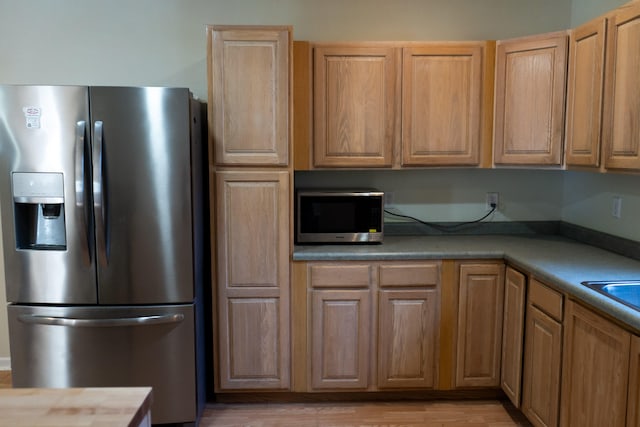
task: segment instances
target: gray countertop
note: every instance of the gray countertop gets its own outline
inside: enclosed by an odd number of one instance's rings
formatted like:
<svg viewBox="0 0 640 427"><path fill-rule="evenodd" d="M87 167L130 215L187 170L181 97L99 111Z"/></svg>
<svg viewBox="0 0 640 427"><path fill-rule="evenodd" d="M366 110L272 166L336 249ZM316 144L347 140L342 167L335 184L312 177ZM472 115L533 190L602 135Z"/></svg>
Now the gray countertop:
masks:
<svg viewBox="0 0 640 427"><path fill-rule="evenodd" d="M400 260L435 259L503 259L515 267L533 275L540 280L612 316L636 332L640 332L640 312L605 296L581 284L584 281L625 280L640 280L640 262L614 253L562 237L533 235L529 236L486 235L488 236L385 236L384 243L372 245L299 245L294 247L293 261Z"/></svg>

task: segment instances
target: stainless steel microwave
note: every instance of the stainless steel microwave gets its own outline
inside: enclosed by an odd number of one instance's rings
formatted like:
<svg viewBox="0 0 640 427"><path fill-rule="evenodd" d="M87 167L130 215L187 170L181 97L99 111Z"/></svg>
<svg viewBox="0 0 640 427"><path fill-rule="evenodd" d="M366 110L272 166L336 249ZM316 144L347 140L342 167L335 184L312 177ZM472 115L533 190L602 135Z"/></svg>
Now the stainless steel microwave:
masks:
<svg viewBox="0 0 640 427"><path fill-rule="evenodd" d="M296 243L370 243L383 242L384 193L376 190L298 190L296 194Z"/></svg>

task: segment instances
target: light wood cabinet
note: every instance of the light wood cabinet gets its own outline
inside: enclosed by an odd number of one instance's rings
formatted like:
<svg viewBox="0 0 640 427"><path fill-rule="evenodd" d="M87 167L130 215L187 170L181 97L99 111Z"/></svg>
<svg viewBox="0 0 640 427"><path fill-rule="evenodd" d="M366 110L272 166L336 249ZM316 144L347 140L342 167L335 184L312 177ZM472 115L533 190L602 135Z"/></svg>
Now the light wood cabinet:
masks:
<svg viewBox="0 0 640 427"><path fill-rule="evenodd" d="M520 407L522 374L522 365L526 295L526 276L513 268L507 266L505 276L503 325L502 330L501 383L501 387L516 408Z"/></svg>
<svg viewBox="0 0 640 427"><path fill-rule="evenodd" d="M435 378L437 367L437 353L439 334L439 321L440 281L439 262L416 263L402 262L394 264L382 264L379 269L379 283L380 287L378 303L378 385L379 389L404 388L434 388Z"/></svg>
<svg viewBox="0 0 640 427"><path fill-rule="evenodd" d="M215 173L215 179L217 199L215 206L216 221L217 275L216 293L218 316L217 326L219 367L216 371L219 389L280 389L289 387L289 356L290 352L289 325L289 204L290 173L284 171L262 172L252 171L227 171Z"/></svg>
<svg viewBox="0 0 640 427"><path fill-rule="evenodd" d="M458 308L456 373L455 382L456 387L498 387L500 383L500 376L504 289L504 272L505 268L503 263L488 263L464 262L459 265L459 289Z"/></svg>
<svg viewBox="0 0 640 427"><path fill-rule="evenodd" d="M378 43L314 44L314 74L313 78L314 112L313 167L379 167L463 165L476 166L480 164L484 147L490 148L495 44L491 42L417 43L408 44Z"/></svg>
<svg viewBox="0 0 640 427"><path fill-rule="evenodd" d="M563 366L562 371L562 389L560 426L598 426L623 427L626 423L627 401L627 390L629 379L630 334L615 324L573 301L569 301L566 307Z"/></svg>
<svg viewBox="0 0 640 427"><path fill-rule="evenodd" d="M349 45L315 45L314 50L314 77L313 82L314 104L314 114L313 164L317 167L391 167L394 155L394 147L399 137L399 127L396 121L400 104L400 76L398 70L399 52L397 48L385 46L374 47L353 44Z"/></svg>
<svg viewBox="0 0 640 427"><path fill-rule="evenodd" d="M562 144L563 140L567 59L567 32L557 32L496 42L496 55L494 133L494 164L499 165L529 165L560 166L562 159Z"/></svg>
<svg viewBox="0 0 640 427"><path fill-rule="evenodd" d="M640 337L633 335L631 338L630 357L629 370L629 378L627 406L627 427L640 427Z"/></svg>
<svg viewBox="0 0 640 427"><path fill-rule="evenodd" d="M521 409L533 425L541 427L558 426L559 416L562 345L562 318L563 296L532 278L529 288L526 322L525 352L523 374L523 388Z"/></svg>
<svg viewBox="0 0 640 427"><path fill-rule="evenodd" d="M207 30L208 44L209 127L210 131L209 148L217 165L272 165L285 166L289 163L290 117L290 87L291 27L208 26Z"/></svg>
<svg viewBox="0 0 640 427"><path fill-rule="evenodd" d="M493 60L494 45L485 42L447 43L419 44L403 48L402 78L402 166L462 165L476 165L480 164L481 150L485 143L490 144L490 136L491 100L491 84L493 80Z"/></svg>
<svg viewBox="0 0 640 427"><path fill-rule="evenodd" d="M331 388L366 389L369 384L369 376L371 345L371 290L311 290L311 303L311 384L313 389Z"/></svg>
<svg viewBox="0 0 640 427"><path fill-rule="evenodd" d="M437 370L438 343L439 337L440 261L413 262L409 261L364 263L354 262L316 262L307 264L304 270L307 282L309 314L307 334L309 338L307 357L309 382L308 391L339 390L389 390L434 388Z"/></svg>
<svg viewBox="0 0 640 427"><path fill-rule="evenodd" d="M603 130L603 142L605 149L605 168L610 169L640 169L640 80L638 76L640 68L640 3L634 2L620 7L613 12L609 21L604 99Z"/></svg>
<svg viewBox="0 0 640 427"><path fill-rule="evenodd" d="M570 45L569 74L567 88L566 147L566 164L570 166L579 166L598 167L600 163L602 119L602 99L604 80L605 41L607 22L607 18L598 18L572 30L570 36Z"/></svg>

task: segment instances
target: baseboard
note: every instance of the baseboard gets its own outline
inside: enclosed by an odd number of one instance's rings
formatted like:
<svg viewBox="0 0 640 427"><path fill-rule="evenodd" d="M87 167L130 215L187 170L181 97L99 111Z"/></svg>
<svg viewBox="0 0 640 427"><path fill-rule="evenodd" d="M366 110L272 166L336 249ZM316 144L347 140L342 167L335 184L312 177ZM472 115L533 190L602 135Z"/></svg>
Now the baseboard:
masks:
<svg viewBox="0 0 640 427"><path fill-rule="evenodd" d="M9 370L11 369L10 358L11 357L0 357L0 371L4 371Z"/></svg>

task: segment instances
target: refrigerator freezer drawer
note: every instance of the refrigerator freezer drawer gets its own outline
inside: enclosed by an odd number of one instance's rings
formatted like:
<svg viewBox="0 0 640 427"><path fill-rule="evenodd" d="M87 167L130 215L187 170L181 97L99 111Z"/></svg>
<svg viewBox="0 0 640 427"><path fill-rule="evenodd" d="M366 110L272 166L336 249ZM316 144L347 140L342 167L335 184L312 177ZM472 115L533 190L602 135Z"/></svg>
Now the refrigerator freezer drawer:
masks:
<svg viewBox="0 0 640 427"><path fill-rule="evenodd" d="M194 305L91 307L56 307L15 305L8 306L13 387L45 387L49 388L147 386L153 387L152 423L182 423L195 421L197 412Z"/></svg>

